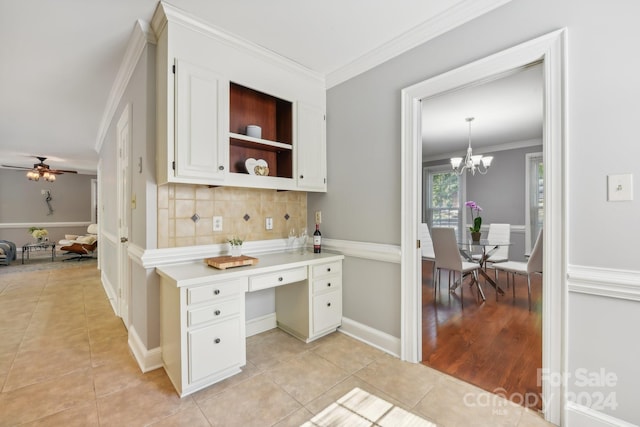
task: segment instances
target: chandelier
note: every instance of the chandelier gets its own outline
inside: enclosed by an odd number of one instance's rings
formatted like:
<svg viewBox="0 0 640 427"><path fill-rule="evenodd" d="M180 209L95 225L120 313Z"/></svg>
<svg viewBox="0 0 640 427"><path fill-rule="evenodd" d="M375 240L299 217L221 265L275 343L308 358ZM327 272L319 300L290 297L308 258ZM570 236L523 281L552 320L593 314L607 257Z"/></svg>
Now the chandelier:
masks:
<svg viewBox="0 0 640 427"><path fill-rule="evenodd" d="M477 170L481 174L486 174L490 166L494 156L473 155L471 145L471 123L474 119L474 117L470 117L465 119L468 123L469 129L468 144L467 153L464 159L461 157L454 157L450 159L453 170L460 176L465 170L470 171L474 176Z"/></svg>

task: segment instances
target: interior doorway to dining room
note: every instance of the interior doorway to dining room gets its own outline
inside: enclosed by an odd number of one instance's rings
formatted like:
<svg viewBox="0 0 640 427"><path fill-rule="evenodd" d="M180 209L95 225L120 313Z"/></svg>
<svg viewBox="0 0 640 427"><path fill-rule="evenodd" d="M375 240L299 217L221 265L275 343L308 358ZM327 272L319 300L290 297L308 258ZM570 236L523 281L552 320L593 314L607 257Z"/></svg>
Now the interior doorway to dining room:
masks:
<svg viewBox="0 0 640 427"><path fill-rule="evenodd" d="M467 240L475 217L482 218L482 237L487 238L489 224L508 224L510 230L506 255L509 261L526 262L536 236L544 221L543 138L543 64L538 61L462 89L422 100L422 142L423 164L421 200L422 222L431 230L435 227L449 227L454 229L458 243ZM481 276L479 286L471 286L470 274L463 282L462 286L450 291L449 284L460 278L444 268L434 276L433 259L422 259L421 277L422 297L422 363L535 410L542 410L542 389L539 377L542 361L542 281L540 275L532 275L530 311L526 277L515 275L515 282L507 288L506 273L498 274L495 280L497 287L505 292L501 295ZM480 162L476 170L452 170L451 157L464 157L470 146L474 155L493 156L491 166L486 170ZM491 263L483 266L490 279L496 277ZM474 201L483 211L472 210L465 204ZM466 248L474 251L471 255L481 255L482 248ZM438 276L440 285L435 287Z"/></svg>

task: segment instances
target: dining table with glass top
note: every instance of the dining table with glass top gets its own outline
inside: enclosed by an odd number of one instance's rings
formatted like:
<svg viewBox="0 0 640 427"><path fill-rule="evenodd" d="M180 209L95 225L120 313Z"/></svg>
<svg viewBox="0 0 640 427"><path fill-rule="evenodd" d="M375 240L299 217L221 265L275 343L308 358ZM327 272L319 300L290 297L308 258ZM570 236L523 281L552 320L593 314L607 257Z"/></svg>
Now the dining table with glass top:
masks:
<svg viewBox="0 0 640 427"><path fill-rule="evenodd" d="M479 272L485 279L496 291L496 300L497 298L497 294L504 295L504 291L499 286L486 272L485 267L487 261L492 254L501 246L509 246L513 243L497 240L481 239L478 241L474 241L470 239L463 239L458 241L459 250L461 255L468 261L478 263L480 267ZM473 254L479 254L480 258L474 258Z"/></svg>

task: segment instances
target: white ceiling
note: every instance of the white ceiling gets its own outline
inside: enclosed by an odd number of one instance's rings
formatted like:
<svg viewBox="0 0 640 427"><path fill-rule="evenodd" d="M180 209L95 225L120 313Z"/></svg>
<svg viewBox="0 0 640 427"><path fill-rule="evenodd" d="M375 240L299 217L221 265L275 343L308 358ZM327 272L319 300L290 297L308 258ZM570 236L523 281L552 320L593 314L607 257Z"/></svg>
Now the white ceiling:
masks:
<svg viewBox="0 0 640 427"><path fill-rule="evenodd" d="M45 156L52 168L75 169L87 172L95 171L98 157L94 149L100 123L130 35L136 20L150 21L158 0L0 0L0 86L0 164L29 166L37 161L32 156ZM327 77L327 81L336 82L385 60L394 49L398 53L505 3L510 0L325 0L321 2L293 0L169 0L171 4L201 19L285 56ZM376 54L385 48L387 56Z"/></svg>
<svg viewBox="0 0 640 427"><path fill-rule="evenodd" d="M465 118L475 117L471 124L471 144L474 154L482 154L499 146L525 144L529 141L542 138L543 122L543 71L541 63L519 70L515 70L505 76L438 96L422 100L423 161L434 160L448 157L453 153L464 157L469 139L469 126Z"/></svg>

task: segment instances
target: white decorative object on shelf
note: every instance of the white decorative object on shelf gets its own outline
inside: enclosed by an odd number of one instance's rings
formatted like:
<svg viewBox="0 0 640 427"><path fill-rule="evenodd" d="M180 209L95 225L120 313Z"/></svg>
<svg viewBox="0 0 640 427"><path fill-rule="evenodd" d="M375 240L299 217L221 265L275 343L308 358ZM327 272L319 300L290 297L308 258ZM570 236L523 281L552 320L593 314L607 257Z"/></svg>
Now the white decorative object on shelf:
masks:
<svg viewBox="0 0 640 427"><path fill-rule="evenodd" d="M249 158L245 161L245 165L247 172L251 175L256 175L265 176L269 174L268 163L263 159L259 159L257 160L253 158Z"/></svg>
<svg viewBox="0 0 640 427"><path fill-rule="evenodd" d="M261 139L262 137L262 130L260 126L254 125L248 125L246 128L246 135L252 137Z"/></svg>

